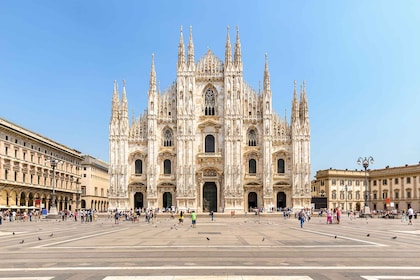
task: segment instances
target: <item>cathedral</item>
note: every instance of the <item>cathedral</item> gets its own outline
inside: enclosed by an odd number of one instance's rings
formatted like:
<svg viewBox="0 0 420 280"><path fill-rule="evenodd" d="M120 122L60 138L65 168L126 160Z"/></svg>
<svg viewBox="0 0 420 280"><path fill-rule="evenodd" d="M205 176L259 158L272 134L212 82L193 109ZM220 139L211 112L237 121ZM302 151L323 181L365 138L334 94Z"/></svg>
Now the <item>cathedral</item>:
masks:
<svg viewBox="0 0 420 280"><path fill-rule="evenodd" d="M224 62L210 50L196 62L192 32L190 27L188 46L184 45L183 31L181 27L175 80L162 94L157 86L154 59L152 55L147 108L142 115L129 121L125 82L120 95L116 81L114 85L109 133L110 164L109 169L110 183L108 192L109 209L128 209L137 208L194 210L198 212L233 212L242 213L262 208L269 211L285 207L297 209L311 206L310 126L305 82L300 88L299 98L294 84L290 122L273 111L268 62L266 55L263 73L263 88L257 91L250 87L243 78L243 65L239 32L237 28L235 43L232 47L228 28L225 49Z"/></svg>

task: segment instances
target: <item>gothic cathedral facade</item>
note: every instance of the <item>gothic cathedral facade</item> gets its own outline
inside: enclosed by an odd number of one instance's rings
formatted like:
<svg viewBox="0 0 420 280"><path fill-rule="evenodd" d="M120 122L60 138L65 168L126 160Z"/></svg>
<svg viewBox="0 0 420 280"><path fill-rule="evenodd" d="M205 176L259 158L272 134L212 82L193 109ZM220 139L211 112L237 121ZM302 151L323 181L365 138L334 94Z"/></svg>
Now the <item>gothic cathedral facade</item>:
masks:
<svg viewBox="0 0 420 280"><path fill-rule="evenodd" d="M310 128L305 83L301 88L298 100L295 81L290 122L273 112L268 63L266 56L262 90L255 91L244 81L240 37L237 29L233 53L228 29L225 50L225 61L221 60L210 50L196 62L191 28L186 52L181 28L178 55L176 81L162 93L157 88L153 54L150 76L147 108L141 116L129 122L125 82L120 95L115 81L112 101L112 110L109 131L110 163L109 209L129 209L136 208L163 209L172 208L202 212L242 212L258 209L299 208L310 207L311 199L310 178L311 174L310 159Z"/></svg>

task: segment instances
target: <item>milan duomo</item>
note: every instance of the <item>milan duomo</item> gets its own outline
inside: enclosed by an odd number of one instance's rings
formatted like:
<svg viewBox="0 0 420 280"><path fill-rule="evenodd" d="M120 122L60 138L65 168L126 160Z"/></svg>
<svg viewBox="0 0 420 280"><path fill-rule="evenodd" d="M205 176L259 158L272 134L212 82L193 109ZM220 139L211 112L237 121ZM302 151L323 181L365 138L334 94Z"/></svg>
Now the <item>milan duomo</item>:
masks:
<svg viewBox="0 0 420 280"><path fill-rule="evenodd" d="M191 28L186 52L181 27L177 66L176 79L162 94L157 88L153 54L151 66L147 108L143 114L130 122L128 115L128 102L126 96L125 82L120 96L116 82L114 86L109 136L110 150L110 188L108 192L110 209L129 209L134 208L194 210L198 212L243 212L263 208L267 211L280 208L296 208L310 207L310 128L305 83L301 86L299 100L295 82L290 123L272 110L272 96L267 56L265 60L265 69L261 69L263 76L263 89L256 91L244 81L240 39L238 29L233 52L228 28L225 50L225 60L221 60L210 50L196 62Z"/></svg>

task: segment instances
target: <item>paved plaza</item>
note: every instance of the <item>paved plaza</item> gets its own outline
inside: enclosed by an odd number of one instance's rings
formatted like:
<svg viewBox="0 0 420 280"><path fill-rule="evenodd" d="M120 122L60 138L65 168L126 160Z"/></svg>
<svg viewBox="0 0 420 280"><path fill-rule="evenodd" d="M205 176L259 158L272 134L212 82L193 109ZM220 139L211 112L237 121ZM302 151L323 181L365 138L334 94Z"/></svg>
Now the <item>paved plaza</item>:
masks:
<svg viewBox="0 0 420 280"><path fill-rule="evenodd" d="M146 223L143 216L137 224L126 220L116 224L114 220L103 217L92 223L83 223L71 221L44 220L31 222L4 222L0 227L0 243L1 247L0 280L11 279L55 279L129 280L186 279L230 279L266 279L303 280L318 279L420 279L420 220L414 220L414 226L397 219L351 219L344 217L341 224L326 224L326 218L314 217L301 228L297 219L292 218L286 219L277 214L250 215L216 215L213 222L208 215L199 215L196 229L191 227L191 220L186 217L183 225L178 225L178 221L161 213L153 223Z"/></svg>

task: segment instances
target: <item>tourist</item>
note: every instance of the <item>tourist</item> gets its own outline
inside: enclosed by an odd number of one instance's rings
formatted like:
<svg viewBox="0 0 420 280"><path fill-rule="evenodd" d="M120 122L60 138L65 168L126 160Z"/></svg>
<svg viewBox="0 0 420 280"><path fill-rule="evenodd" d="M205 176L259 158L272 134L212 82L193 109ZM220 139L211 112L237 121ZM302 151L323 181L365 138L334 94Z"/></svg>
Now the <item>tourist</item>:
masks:
<svg viewBox="0 0 420 280"><path fill-rule="evenodd" d="M414 212L411 206L410 205L410 209L409 207L407 214L408 214L409 223L407 224L412 225L412 220L414 213Z"/></svg>
<svg viewBox="0 0 420 280"><path fill-rule="evenodd" d="M196 226L197 215L195 211L193 210L191 213L192 227L195 228Z"/></svg>
<svg viewBox="0 0 420 280"><path fill-rule="evenodd" d="M298 213L298 219L300 222L300 227L303 228L303 226L305 219L305 213L303 209Z"/></svg>

